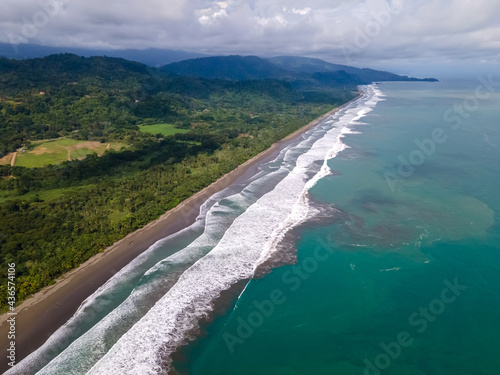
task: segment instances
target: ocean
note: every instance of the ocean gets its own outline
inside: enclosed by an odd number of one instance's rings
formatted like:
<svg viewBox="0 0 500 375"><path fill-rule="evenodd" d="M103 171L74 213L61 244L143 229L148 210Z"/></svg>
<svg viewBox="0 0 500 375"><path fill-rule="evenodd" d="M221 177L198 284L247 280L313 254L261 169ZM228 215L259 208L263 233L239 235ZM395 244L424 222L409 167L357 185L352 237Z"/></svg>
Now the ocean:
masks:
<svg viewBox="0 0 500 375"><path fill-rule="evenodd" d="M162 240L133 261L84 302L73 318L50 338L44 346L13 368L8 374L191 374L195 375L252 374L268 375L349 374L439 375L444 374L497 374L500 367L500 227L499 223L500 149L500 85L486 74L473 80L451 80L437 83L389 82L361 87L365 94L284 148L276 158L261 166L257 174L214 195L204 204L195 225Z"/></svg>

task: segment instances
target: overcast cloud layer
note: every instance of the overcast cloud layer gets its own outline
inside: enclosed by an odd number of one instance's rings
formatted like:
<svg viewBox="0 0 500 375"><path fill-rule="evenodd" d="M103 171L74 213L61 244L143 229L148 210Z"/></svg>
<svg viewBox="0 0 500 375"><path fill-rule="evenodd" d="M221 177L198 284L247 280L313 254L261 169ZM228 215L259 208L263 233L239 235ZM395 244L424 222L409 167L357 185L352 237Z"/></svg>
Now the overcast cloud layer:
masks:
<svg viewBox="0 0 500 375"><path fill-rule="evenodd" d="M0 4L0 42L43 44L41 45L123 49L128 48L157 48L180 49L215 54L279 55L292 54L314 56L344 64L421 62L435 61L443 63L450 61L490 64L500 62L500 7L497 0L326 0L292 1L278 0L225 1L183 0L2 0Z"/></svg>

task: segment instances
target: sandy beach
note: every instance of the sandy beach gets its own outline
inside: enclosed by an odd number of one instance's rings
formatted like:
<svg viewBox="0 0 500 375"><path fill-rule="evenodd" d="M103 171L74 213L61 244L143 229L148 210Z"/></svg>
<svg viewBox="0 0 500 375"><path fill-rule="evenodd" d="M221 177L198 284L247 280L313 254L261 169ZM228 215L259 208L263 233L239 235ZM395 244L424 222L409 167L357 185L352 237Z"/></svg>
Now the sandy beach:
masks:
<svg viewBox="0 0 500 375"><path fill-rule="evenodd" d="M342 108L338 107L311 122L300 129L274 144L269 148L225 175L201 191L195 194L164 214L158 219L122 239L57 280L55 284L45 288L16 307L16 359L17 363L39 347L60 327L73 315L83 301L93 293L123 267L159 240L192 224L198 215L200 207L208 197L241 179L245 179L255 174L261 164L275 157L280 150L299 136ZM0 316L0 350L5 353L8 347L7 331L8 333L7 314ZM5 356L0 362L0 371L8 370Z"/></svg>

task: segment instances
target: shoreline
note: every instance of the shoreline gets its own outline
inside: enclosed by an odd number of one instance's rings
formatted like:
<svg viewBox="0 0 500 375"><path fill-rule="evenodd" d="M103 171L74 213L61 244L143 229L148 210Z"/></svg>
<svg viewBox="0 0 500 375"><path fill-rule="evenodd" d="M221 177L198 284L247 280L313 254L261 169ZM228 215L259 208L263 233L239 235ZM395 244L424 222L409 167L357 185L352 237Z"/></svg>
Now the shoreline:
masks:
<svg viewBox="0 0 500 375"><path fill-rule="evenodd" d="M84 300L110 279L113 275L156 242L191 225L199 214L200 207L210 196L240 180L254 175L261 164L275 157L280 150L303 134L360 97L361 93L357 97L319 117L282 139L220 178L212 184L193 195L145 226L133 232L56 280L56 283L43 289L16 307L16 364L41 346L51 335L71 318ZM0 318L0 349L7 350L7 315L3 314ZM0 371L8 370L7 364L2 365Z"/></svg>

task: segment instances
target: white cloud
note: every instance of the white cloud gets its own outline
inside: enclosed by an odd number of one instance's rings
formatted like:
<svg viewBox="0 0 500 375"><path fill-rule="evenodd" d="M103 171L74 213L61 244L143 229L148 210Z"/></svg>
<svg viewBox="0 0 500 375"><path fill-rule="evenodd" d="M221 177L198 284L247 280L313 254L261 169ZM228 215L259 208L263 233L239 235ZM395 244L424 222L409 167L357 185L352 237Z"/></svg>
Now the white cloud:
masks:
<svg viewBox="0 0 500 375"><path fill-rule="evenodd" d="M303 9L299 9L293 8L291 11L292 13L302 15L306 15L310 13L311 12L311 8L307 7Z"/></svg>
<svg viewBox="0 0 500 375"><path fill-rule="evenodd" d="M224 18L229 17L226 10L230 4L227 2L216 2L212 8L205 9L196 11L203 14L198 18L200 24L207 26L212 25L220 18Z"/></svg>
<svg viewBox="0 0 500 375"><path fill-rule="evenodd" d="M199 22L203 25L209 25L214 23L218 18L227 17L227 12L223 9L220 10L215 12L211 12L211 14L209 15L205 14L200 17L199 18Z"/></svg>

